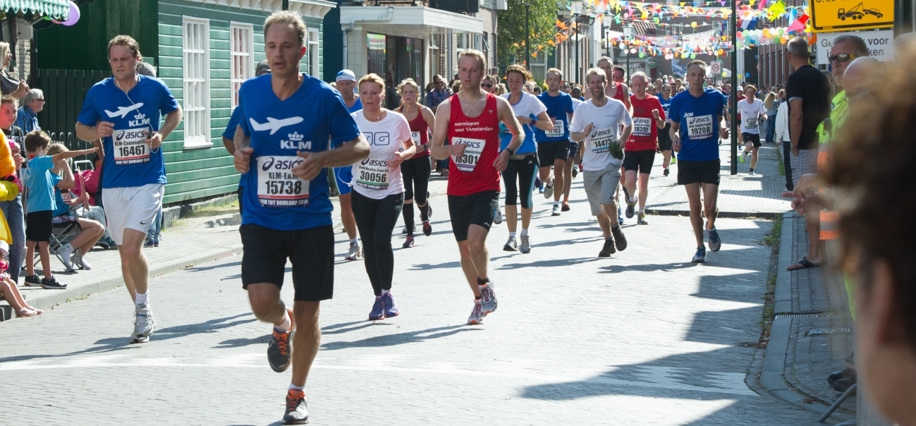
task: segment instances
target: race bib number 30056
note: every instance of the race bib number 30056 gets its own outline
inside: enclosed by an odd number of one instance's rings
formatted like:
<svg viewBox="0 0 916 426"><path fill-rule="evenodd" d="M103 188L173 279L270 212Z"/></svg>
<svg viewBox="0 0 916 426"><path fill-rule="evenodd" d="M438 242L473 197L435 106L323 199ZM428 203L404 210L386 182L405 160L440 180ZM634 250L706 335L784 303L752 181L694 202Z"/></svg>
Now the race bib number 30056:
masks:
<svg viewBox="0 0 916 426"><path fill-rule="evenodd" d="M473 172L483 152L486 142L485 140L481 139L455 137L452 141L453 144L461 144L465 145L465 150L462 156L452 156L452 159L459 170L463 172Z"/></svg>
<svg viewBox="0 0 916 426"><path fill-rule="evenodd" d="M358 163L357 168L358 173L355 177L356 184L363 188L379 190L384 190L388 188L389 184L389 169L387 160L381 159L374 159L370 158Z"/></svg>
<svg viewBox="0 0 916 426"><path fill-rule="evenodd" d="M292 168L301 163L303 159L297 156L263 156L257 158L258 187L257 193L260 204L267 207L273 207L308 206L309 200L309 183L292 174Z"/></svg>
<svg viewBox="0 0 916 426"><path fill-rule="evenodd" d="M116 165L129 165L150 162L150 157L149 148L146 142L150 134L150 127L142 127L138 128L121 130L115 130L112 136L114 155Z"/></svg>
<svg viewBox="0 0 916 426"><path fill-rule="evenodd" d="M686 119L687 125L687 134L690 139L696 140L705 139L713 136L713 119L712 115L704 115L691 117Z"/></svg>

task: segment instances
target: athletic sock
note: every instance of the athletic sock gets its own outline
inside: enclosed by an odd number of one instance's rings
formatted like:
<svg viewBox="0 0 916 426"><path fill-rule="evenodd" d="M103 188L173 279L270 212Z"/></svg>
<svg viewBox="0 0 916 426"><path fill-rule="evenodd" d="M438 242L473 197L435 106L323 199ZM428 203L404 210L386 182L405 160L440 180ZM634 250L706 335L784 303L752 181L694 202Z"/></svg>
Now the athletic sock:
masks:
<svg viewBox="0 0 916 426"><path fill-rule="evenodd" d="M410 204L405 203L402 209L402 213L405 225L407 229L407 235L412 235L412 230L414 226L414 210L413 203L408 203Z"/></svg>
<svg viewBox="0 0 916 426"><path fill-rule="evenodd" d="M528 230L523 228L520 235L523 237L527 237L528 235Z"/></svg>
<svg viewBox="0 0 916 426"><path fill-rule="evenodd" d="M141 293L137 292L136 295L135 301L136 305L140 305L147 304L149 303L148 291L147 293Z"/></svg>
<svg viewBox="0 0 916 426"><path fill-rule="evenodd" d="M389 293L390 291L391 290L382 289L381 291L381 295L383 296Z"/></svg>
<svg viewBox="0 0 916 426"><path fill-rule="evenodd" d="M284 333L288 332L291 328L292 324L288 311L284 311L284 315L285 317L284 321L281 325L277 326L275 326L275 329L280 332Z"/></svg>
<svg viewBox="0 0 916 426"><path fill-rule="evenodd" d="M478 285L481 286L485 286L489 281L488 277L483 279L479 278L477 280Z"/></svg>
<svg viewBox="0 0 916 426"><path fill-rule="evenodd" d="M300 391L304 390L304 386L297 386L291 383L289 387L289 390L295 390Z"/></svg>
<svg viewBox="0 0 916 426"><path fill-rule="evenodd" d="M510 238L513 239L516 237L516 233L514 232L510 232L509 235Z"/></svg>
<svg viewBox="0 0 916 426"><path fill-rule="evenodd" d="M350 240L350 243L353 244L358 244L358 238L354 238Z"/></svg>
<svg viewBox="0 0 916 426"><path fill-rule="evenodd" d="M555 206L557 206L561 203L558 201L554 201L553 204Z"/></svg>

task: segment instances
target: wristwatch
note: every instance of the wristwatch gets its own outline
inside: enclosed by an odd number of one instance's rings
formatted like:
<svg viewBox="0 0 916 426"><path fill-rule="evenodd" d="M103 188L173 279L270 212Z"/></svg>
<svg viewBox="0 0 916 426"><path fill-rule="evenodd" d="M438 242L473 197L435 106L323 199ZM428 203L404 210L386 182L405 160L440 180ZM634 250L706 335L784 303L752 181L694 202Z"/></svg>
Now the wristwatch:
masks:
<svg viewBox="0 0 916 426"><path fill-rule="evenodd" d="M515 155L515 151L507 147L505 150L506 151L511 155L509 156L511 156Z"/></svg>

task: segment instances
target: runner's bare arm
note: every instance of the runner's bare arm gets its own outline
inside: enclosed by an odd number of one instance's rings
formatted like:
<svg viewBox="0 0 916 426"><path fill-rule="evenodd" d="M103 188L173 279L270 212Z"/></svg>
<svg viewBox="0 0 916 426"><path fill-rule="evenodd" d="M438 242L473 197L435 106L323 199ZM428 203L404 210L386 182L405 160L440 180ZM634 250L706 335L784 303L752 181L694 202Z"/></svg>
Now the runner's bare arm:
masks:
<svg viewBox="0 0 916 426"><path fill-rule="evenodd" d="M407 139L400 142L403 150L394 153L391 160L389 160L388 165L390 169L394 169L399 167L403 161L412 158L416 153L416 145L414 144L412 139Z"/></svg>
<svg viewBox="0 0 916 426"><path fill-rule="evenodd" d="M672 148L674 152L679 152L681 147L681 142L679 132L680 122L676 121L672 121L670 126L669 132L672 142Z"/></svg>
<svg viewBox="0 0 916 426"><path fill-rule="evenodd" d="M508 130L513 136L508 145L507 148L515 153L525 140L524 132L509 103L505 98L496 97L498 120L505 124Z"/></svg>
<svg viewBox="0 0 916 426"><path fill-rule="evenodd" d="M721 125L722 121L723 123L723 118L722 114L717 116L717 121L720 125L719 132L719 137L723 139L727 139L729 136L729 129L727 126L723 127Z"/></svg>
<svg viewBox="0 0 916 426"><path fill-rule="evenodd" d="M92 142L93 147L98 148L97 153L99 157L100 161L104 159L104 153L103 144L101 139L93 139Z"/></svg>
<svg viewBox="0 0 916 426"><path fill-rule="evenodd" d="M548 132L554 130L554 121L550 119L546 112L541 112L537 117L537 118L533 124L537 128L544 131Z"/></svg>
<svg viewBox="0 0 916 426"><path fill-rule="evenodd" d="M632 124L629 125L624 127L623 130L621 137L619 140L622 143L628 140L631 134L632 130Z"/></svg>
<svg viewBox="0 0 916 426"><path fill-rule="evenodd" d="M433 133L433 138L430 149L432 158L436 160L441 160L446 159L451 155L462 155L466 146L460 144L456 145L451 145L445 146L444 143L448 133L448 127L450 123L449 119L450 115L450 98L440 103L436 111L436 127Z"/></svg>
<svg viewBox="0 0 916 426"><path fill-rule="evenodd" d="M224 147L230 155L234 155L235 150L235 146L234 141L223 137L222 140Z"/></svg>
<svg viewBox="0 0 916 426"><path fill-rule="evenodd" d="M624 102L627 109L631 114L632 117L632 106L630 101L629 94L630 93L629 88L625 83L621 83L621 87L624 93L625 100Z"/></svg>
<svg viewBox="0 0 916 426"><path fill-rule="evenodd" d="M77 122L75 126L76 133L78 138L85 141L92 141L110 136L113 134L113 122L99 121L96 126L90 126Z"/></svg>
<svg viewBox="0 0 916 426"><path fill-rule="evenodd" d="M163 124L158 132L163 140L167 138L170 133L175 130L180 123L183 116L183 112L180 106L177 109L167 114L165 120Z"/></svg>
<svg viewBox="0 0 916 426"><path fill-rule="evenodd" d="M309 181L313 179L326 168L333 167L350 165L361 160L368 158L370 151L370 146L364 135L360 134L357 138L342 144L335 149L318 152L313 152L301 151L296 154L303 159L303 162L293 168L291 172L302 179Z"/></svg>
<svg viewBox="0 0 916 426"><path fill-rule="evenodd" d="M436 118L434 112L430 109L422 105L421 110L422 115L428 126L430 134L434 134L436 126ZM431 143L427 141L427 146L422 148L424 149L431 145Z"/></svg>

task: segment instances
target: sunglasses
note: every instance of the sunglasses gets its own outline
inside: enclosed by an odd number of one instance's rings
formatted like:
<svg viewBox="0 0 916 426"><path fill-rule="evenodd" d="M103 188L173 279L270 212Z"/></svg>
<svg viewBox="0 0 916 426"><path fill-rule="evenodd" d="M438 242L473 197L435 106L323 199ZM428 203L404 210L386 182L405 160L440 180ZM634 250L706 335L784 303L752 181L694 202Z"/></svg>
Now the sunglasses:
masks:
<svg viewBox="0 0 916 426"><path fill-rule="evenodd" d="M852 54L842 53L836 55L828 57L829 62L839 62L841 63L849 61L856 58L857 56Z"/></svg>
<svg viewBox="0 0 916 426"><path fill-rule="evenodd" d="M485 83L480 85L482 86L480 87L489 88L493 87L493 85L491 84L487 84Z"/></svg>

